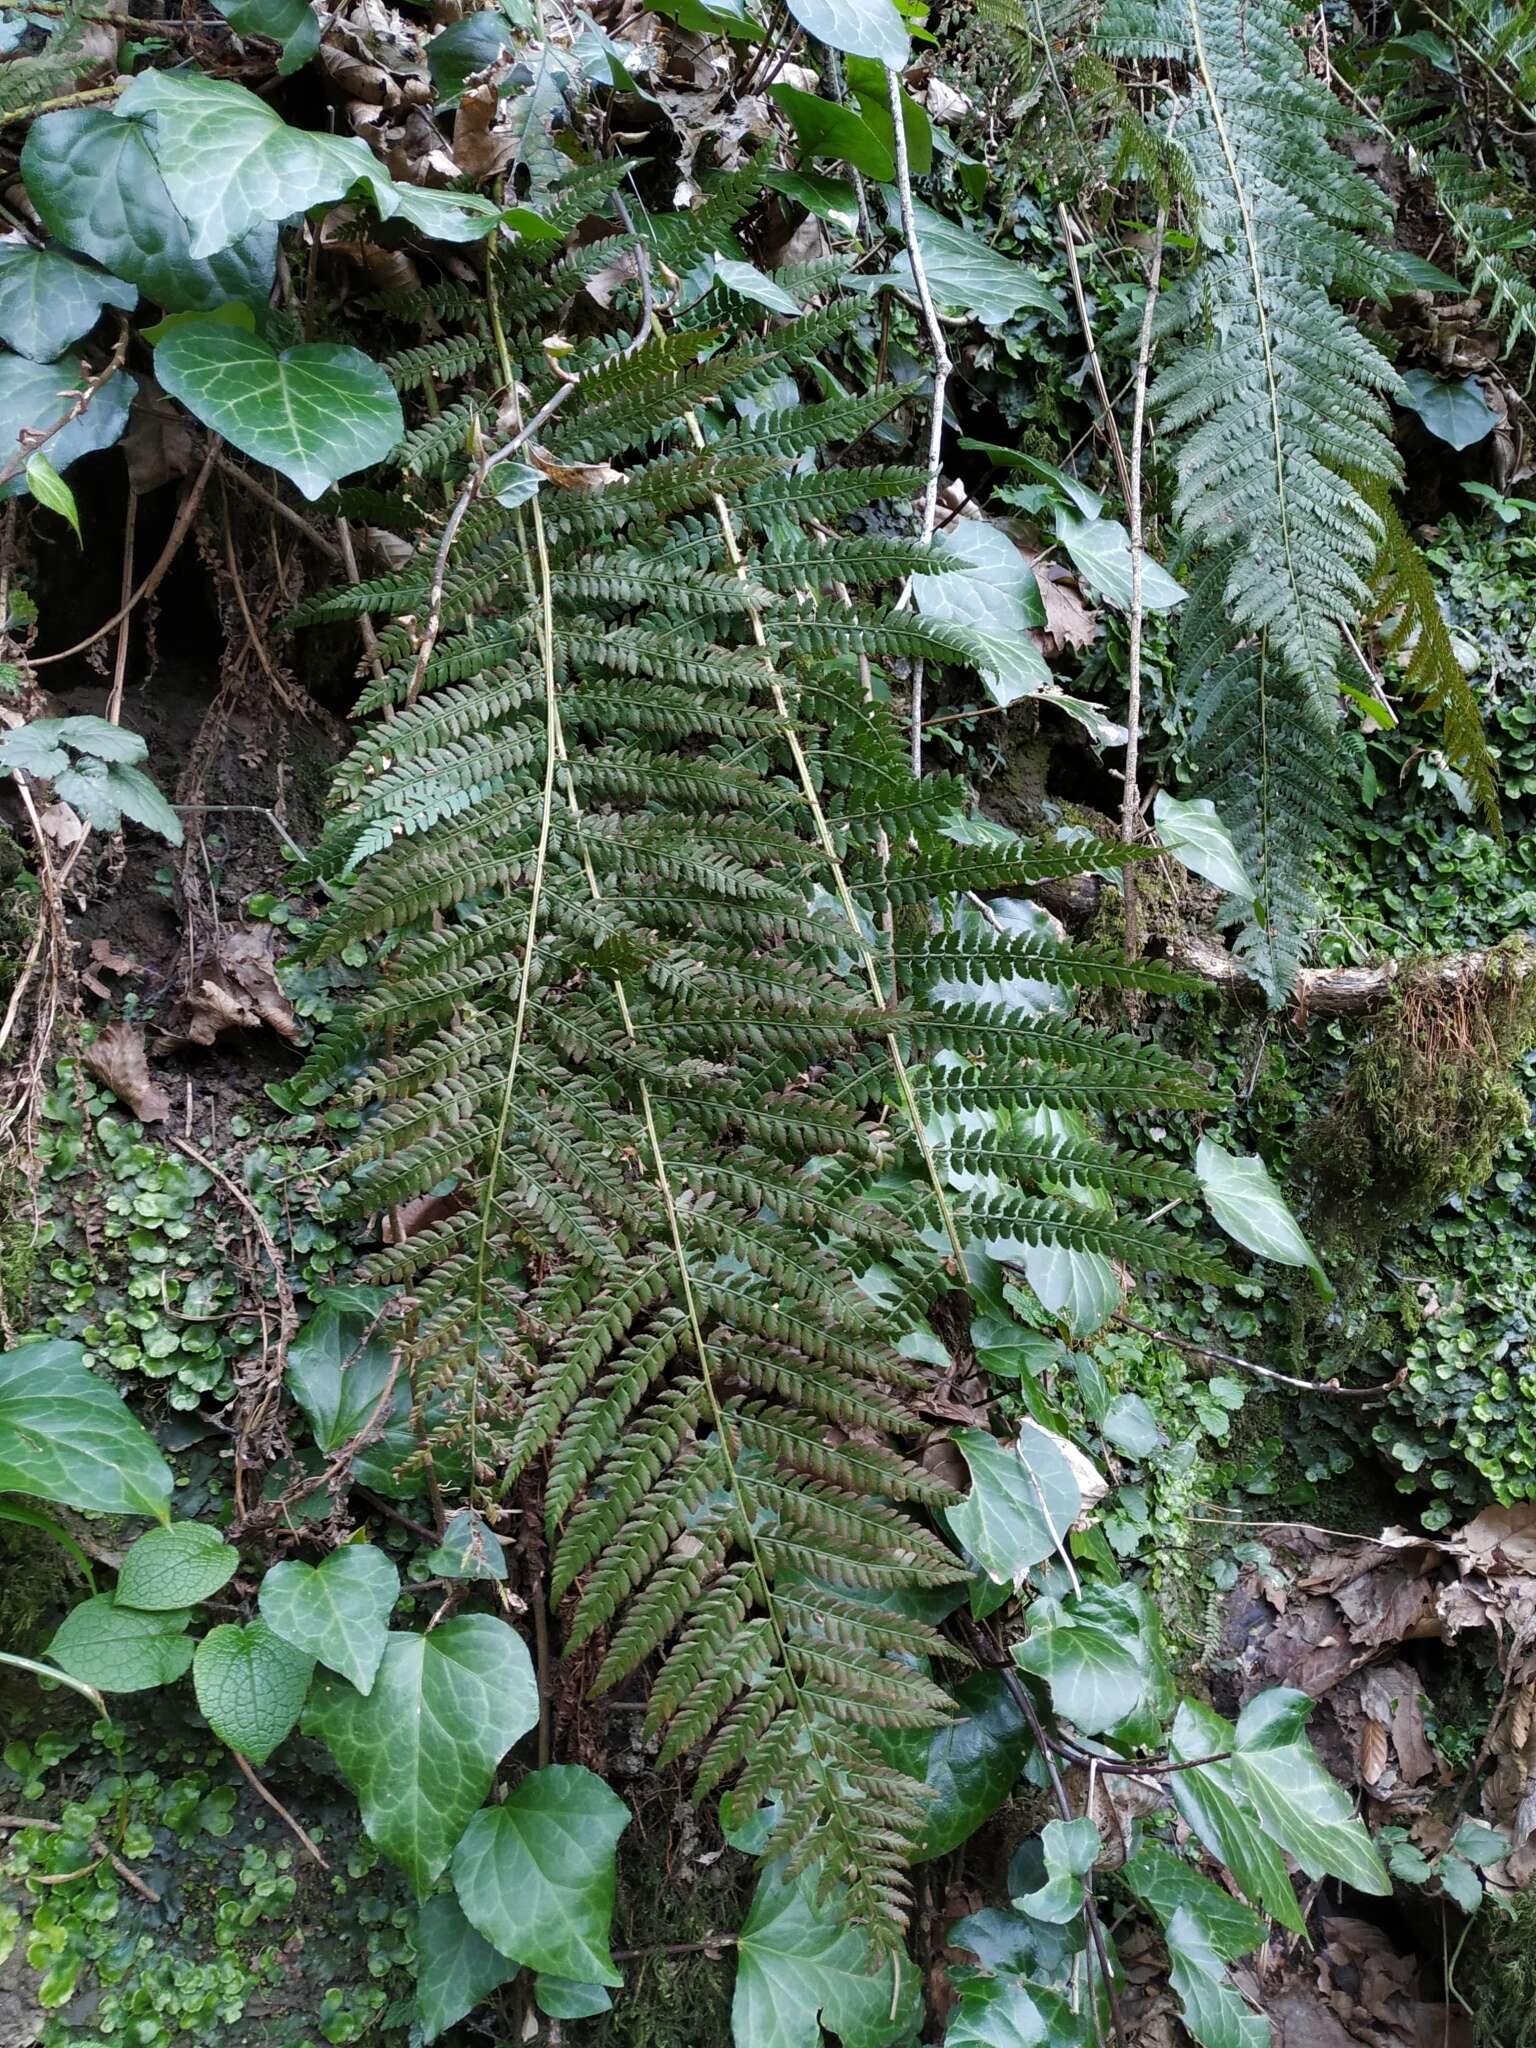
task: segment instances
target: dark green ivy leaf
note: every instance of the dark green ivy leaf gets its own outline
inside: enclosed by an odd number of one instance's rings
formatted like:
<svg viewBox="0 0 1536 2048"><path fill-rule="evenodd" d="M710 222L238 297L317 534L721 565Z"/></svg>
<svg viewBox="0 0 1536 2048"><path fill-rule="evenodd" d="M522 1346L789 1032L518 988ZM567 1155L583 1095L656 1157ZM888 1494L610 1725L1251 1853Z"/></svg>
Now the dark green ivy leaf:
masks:
<svg viewBox="0 0 1536 2048"><path fill-rule="evenodd" d="M138 301L135 286L86 267L53 250L35 248L24 244L0 244L0 338L20 354L41 362L55 358L92 328L105 305L130 312Z"/></svg>

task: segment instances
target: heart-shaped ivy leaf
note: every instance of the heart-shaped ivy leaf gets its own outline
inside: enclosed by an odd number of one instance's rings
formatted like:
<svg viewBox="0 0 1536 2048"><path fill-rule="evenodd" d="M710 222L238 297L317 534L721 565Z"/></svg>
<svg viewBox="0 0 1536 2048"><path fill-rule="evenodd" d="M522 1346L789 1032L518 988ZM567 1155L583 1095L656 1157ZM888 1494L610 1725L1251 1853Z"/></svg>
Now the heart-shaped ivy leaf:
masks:
<svg viewBox="0 0 1536 2048"><path fill-rule="evenodd" d="M306 0L213 0L218 10L240 35L259 35L282 44L282 53L278 68L279 76L287 76L301 68L316 54L320 46L320 23Z"/></svg>
<svg viewBox="0 0 1536 2048"><path fill-rule="evenodd" d="M84 379L79 363L68 357L42 364L17 355L0 355L0 468L9 468L22 452L22 433L52 428L69 413L83 388ZM50 436L44 447L51 466L60 474L81 456L115 444L126 425L134 388L131 378L119 370L97 389L83 412ZM24 475L18 474L0 488L0 499L18 494L28 487Z"/></svg>
<svg viewBox="0 0 1536 2048"><path fill-rule="evenodd" d="M140 1610L165 1611L188 1607L220 1590L240 1566L238 1552L225 1543L217 1530L204 1524L175 1522L147 1532L128 1549L120 1569L115 1597L120 1605Z"/></svg>
<svg viewBox="0 0 1536 2048"><path fill-rule="evenodd" d="M470 1925L452 1894L442 1893L426 1901L419 1913L416 1940L417 1956L416 2011L424 2042L429 2045L517 1972L517 1965L504 1958Z"/></svg>
<svg viewBox="0 0 1536 2048"><path fill-rule="evenodd" d="M134 1692L157 1688L183 1676L193 1659L193 1645L184 1633L191 1616L186 1610L151 1614L119 1607L110 1595L101 1594L80 1604L67 1615L48 1647L48 1655L63 1671L103 1692Z"/></svg>
<svg viewBox="0 0 1536 2048"><path fill-rule="evenodd" d="M136 305L138 294L134 285L87 268L56 251L15 243L0 245L0 338L21 354L39 362L54 359L92 327L106 304L128 312Z"/></svg>
<svg viewBox="0 0 1536 2048"><path fill-rule="evenodd" d="M419 1897L427 1892L443 1872L470 1817L487 1796L496 1764L516 1740L538 1722L537 1686L528 1652L515 1631L495 1617L475 1613L448 1620L430 1634L392 1633L370 1694L365 1697L343 1679L321 1677L304 1718L304 1731L326 1744L358 1798L365 1828L376 1845L410 1875Z"/></svg>
<svg viewBox="0 0 1536 2048"><path fill-rule="evenodd" d="M503 1803L475 1814L453 1856L453 1881L461 1906L472 1925L504 1956L552 1976L615 1986L623 1982L609 1952L609 1931L616 1890L615 1846L630 1817L627 1806L594 1773L582 1767L551 1765L522 1780Z"/></svg>
<svg viewBox="0 0 1536 2048"><path fill-rule="evenodd" d="M280 471L308 498L316 498L337 480L384 459L401 438L405 427L399 401L384 371L361 352L336 344L306 344L278 353L256 336L222 323L198 320L176 328L156 347L155 370L162 387L211 429L247 455Z"/></svg>
<svg viewBox="0 0 1536 2048"><path fill-rule="evenodd" d="M22 153L22 171L29 198L46 227L66 245L95 259L166 311L209 311L234 298L258 307L265 303L274 275L278 223L264 220L233 244L202 259L192 257L188 226L173 204L148 145L143 123L121 119L102 107L59 110L34 121Z"/></svg>
<svg viewBox="0 0 1536 2048"><path fill-rule="evenodd" d="M216 1735L254 1764L264 1763L298 1720L310 1685L314 1660L283 1641L262 1619L245 1625L225 1624L210 1631L197 1646L193 1664L193 1679L199 1707Z"/></svg>
<svg viewBox="0 0 1536 2048"><path fill-rule="evenodd" d="M131 1415L117 1392L88 1371L80 1344L52 1338L0 1355L0 1493L17 1492L88 1512L150 1516L161 1521L168 1519L172 1476L153 1439Z"/></svg>
<svg viewBox="0 0 1536 2048"><path fill-rule="evenodd" d="M336 1550L316 1568L292 1559L275 1565L265 1574L258 1596L262 1616L283 1640L349 1680L364 1695L370 1692L388 1641L388 1617L400 1590L396 1567L382 1551L368 1544L348 1544Z"/></svg>

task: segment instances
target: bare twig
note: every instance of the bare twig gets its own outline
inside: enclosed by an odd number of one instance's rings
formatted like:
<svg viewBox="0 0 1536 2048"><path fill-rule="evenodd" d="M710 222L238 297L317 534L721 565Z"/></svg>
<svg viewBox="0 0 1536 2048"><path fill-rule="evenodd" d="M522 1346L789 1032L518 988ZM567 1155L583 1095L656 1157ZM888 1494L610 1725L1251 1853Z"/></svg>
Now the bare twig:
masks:
<svg viewBox="0 0 1536 2048"><path fill-rule="evenodd" d="M1139 756L1144 605L1144 520L1142 489L1145 415L1153 333L1168 216L1164 208L1157 215L1140 332L1135 378L1127 507L1131 577L1131 595L1129 615L1127 739L1121 809L1121 840L1129 846L1139 830ZM1135 874L1129 867L1124 871L1125 957L1131 963L1139 956L1138 906Z"/></svg>
<svg viewBox="0 0 1536 2048"><path fill-rule="evenodd" d="M310 1836L293 1814L281 1803L257 1774L246 1757L237 1750L231 1750L234 1760L243 1775L258 1795L284 1823L304 1850L322 1870L329 1870L329 1864Z"/></svg>
<svg viewBox="0 0 1536 2048"><path fill-rule="evenodd" d="M888 97L894 135L897 190L904 238L917 296L934 361L934 380L926 462L927 472L920 537L924 545L932 540L937 516L946 387L953 366L931 291L917 228L899 77L895 68L887 67ZM913 775L922 776L924 666L918 661L913 669L910 743ZM899 610L910 598L910 578L897 605Z"/></svg>
<svg viewBox="0 0 1536 2048"><path fill-rule="evenodd" d="M334 562L343 561L344 552L313 524L258 479L220 453L215 460L221 476L237 484L302 534L308 542Z"/></svg>
<svg viewBox="0 0 1536 2048"><path fill-rule="evenodd" d="M0 114L0 126L13 126L25 124L35 117L54 111L95 103L119 96L128 81L122 80L112 83L33 103Z"/></svg>
<svg viewBox="0 0 1536 2048"><path fill-rule="evenodd" d="M1058 204L1057 215L1066 253L1075 301L1086 345L1089 362L1113 456L1122 496L1129 511L1133 494L1131 477L1116 417L1105 379L1082 281L1071 220L1065 204Z"/></svg>
<svg viewBox="0 0 1536 2048"><path fill-rule="evenodd" d="M74 1871L52 1874L32 1873L32 1881L52 1885L76 1880L89 1874L103 1861L109 1862L117 1875L148 1903L159 1906L163 1899L117 1855L110 1850L99 1835L92 1835L91 1846L96 1853L96 1862ZM11 1830L35 1829L55 1835L64 1831L62 1824L28 1816L0 1814L0 1829Z"/></svg>
<svg viewBox="0 0 1536 2048"><path fill-rule="evenodd" d="M106 715L112 725L120 724L130 639L129 608L133 590L134 549L136 528L138 493L130 483L125 514L122 573L120 590L121 608L113 677Z"/></svg>
<svg viewBox="0 0 1536 2048"><path fill-rule="evenodd" d="M1114 1319L1125 1327L1158 1342L1162 1342L1195 1355L1240 1369L1261 1378L1312 1394L1373 1401L1383 1399L1401 1384L1407 1370L1406 1365L1391 1380L1370 1388L1348 1388L1326 1383L1313 1382L1263 1366L1234 1354L1192 1340L1170 1331L1155 1329L1118 1313Z"/></svg>

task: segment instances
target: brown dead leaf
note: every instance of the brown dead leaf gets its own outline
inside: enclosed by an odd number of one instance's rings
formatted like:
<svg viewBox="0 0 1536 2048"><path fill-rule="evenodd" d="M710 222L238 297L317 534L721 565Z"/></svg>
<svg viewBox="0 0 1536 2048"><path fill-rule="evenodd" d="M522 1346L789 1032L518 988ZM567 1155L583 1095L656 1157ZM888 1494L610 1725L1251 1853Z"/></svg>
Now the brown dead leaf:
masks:
<svg viewBox="0 0 1536 2048"><path fill-rule="evenodd" d="M99 937L92 941L89 949L91 961L106 971L118 975L127 975L142 972L141 964L131 956L117 953L109 938Z"/></svg>
<svg viewBox="0 0 1536 2048"><path fill-rule="evenodd" d="M142 1029L120 1019L105 1026L83 1054L84 1065L144 1124L166 1120L170 1112L170 1099L164 1090L150 1079Z"/></svg>
<svg viewBox="0 0 1536 2048"><path fill-rule="evenodd" d="M1373 1787L1379 1783L1388 1765L1390 1750L1389 1728L1382 1722L1368 1717L1364 1722L1361 1735L1358 1765L1360 1777L1366 1785Z"/></svg>
<svg viewBox="0 0 1536 2048"><path fill-rule="evenodd" d="M1080 587L1071 573L1059 564L1034 562L1033 567L1046 616L1045 628L1041 636L1042 648L1048 659L1072 648L1084 649L1094 644L1099 635L1099 613L1083 602Z"/></svg>
<svg viewBox="0 0 1536 2048"><path fill-rule="evenodd" d="M234 1029L269 1028L291 1043L300 1036L293 1008L276 979L270 932L246 927L224 927L212 949L195 963L194 994L187 999L180 1024L159 1042L162 1047L190 1044L211 1046L221 1034Z"/></svg>
<svg viewBox="0 0 1536 2048"><path fill-rule="evenodd" d="M1475 1570L1495 1575L1510 1573L1528 1574L1536 1571L1536 1502L1527 1502L1508 1507L1486 1508L1456 1533L1450 1546L1461 1561L1464 1574Z"/></svg>
<svg viewBox="0 0 1536 2048"><path fill-rule="evenodd" d="M137 392L121 444L132 489L141 496L192 473L202 456L203 446L195 421L172 404L152 378L136 374Z"/></svg>
<svg viewBox="0 0 1536 2048"><path fill-rule="evenodd" d="M465 88L455 115L452 138L452 155L461 172L476 182L501 174L513 160L520 148L518 132L507 122L498 127L498 119L504 108L498 79L507 65L494 65Z"/></svg>
<svg viewBox="0 0 1536 2048"><path fill-rule="evenodd" d="M45 835L62 850L77 844L87 829L79 816L70 805L59 799L39 812L39 823Z"/></svg>
<svg viewBox="0 0 1536 2048"><path fill-rule="evenodd" d="M606 462L586 463L562 463L537 444L530 444L526 451L529 462L535 467L558 489L586 492L598 491L627 480L626 474Z"/></svg>

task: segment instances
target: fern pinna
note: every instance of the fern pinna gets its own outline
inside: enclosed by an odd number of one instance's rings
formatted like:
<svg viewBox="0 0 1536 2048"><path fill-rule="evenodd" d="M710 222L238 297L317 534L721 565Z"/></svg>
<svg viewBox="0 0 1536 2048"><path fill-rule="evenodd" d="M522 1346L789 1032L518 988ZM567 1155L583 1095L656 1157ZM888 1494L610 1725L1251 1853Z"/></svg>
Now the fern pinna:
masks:
<svg viewBox="0 0 1536 2048"><path fill-rule="evenodd" d="M354 1212L388 1212L450 1184L452 1213L370 1260L370 1277L405 1290L405 1349L419 1391L456 1420L479 1498L541 1480L567 1655L589 1644L599 1690L651 1665L650 1728L667 1731L663 1758L699 1751L696 1783L780 1802L768 1853L847 1882L853 1911L897 1939L923 1793L881 1754L879 1731L940 1721L952 1711L932 1669L958 1654L911 1596L967 1576L938 1516L953 1494L914 1454L924 1376L896 1347L903 1304L952 1281L954 1253L985 1242L1046 1242L1179 1270L1206 1270L1200 1254L1114 1204L1186 1193L1188 1176L1060 1128L1044 1111L1118 1102L1197 1104L1199 1083L1161 1053L1079 1023L1065 1007L1003 1001L1016 983L1159 983L1158 970L1076 955L957 914L964 893L1016 892L1083 863L1059 846L959 850L945 835L964 791L943 775L914 783L893 717L872 699L869 664L886 656L965 661L967 635L867 596L933 560L885 531L831 541L827 525L920 488L912 469L835 467L828 454L880 420L887 395L760 408L858 309L833 302L761 339L721 340L737 311L711 293L680 330L545 347L580 282L630 245L611 238L548 262L510 261L496 341L517 393L465 392L407 442L408 472L448 482L450 549L440 511L403 572L311 603L305 619L379 616L373 722L339 773L337 812L315 859L335 890L308 952L377 945L380 980L312 1055L313 1077L363 1065L364 1132L344 1164ZM485 442L558 398L524 464L487 465ZM689 223L672 222L656 262L685 271ZM705 209L690 231L706 253L730 227Z"/></svg>

